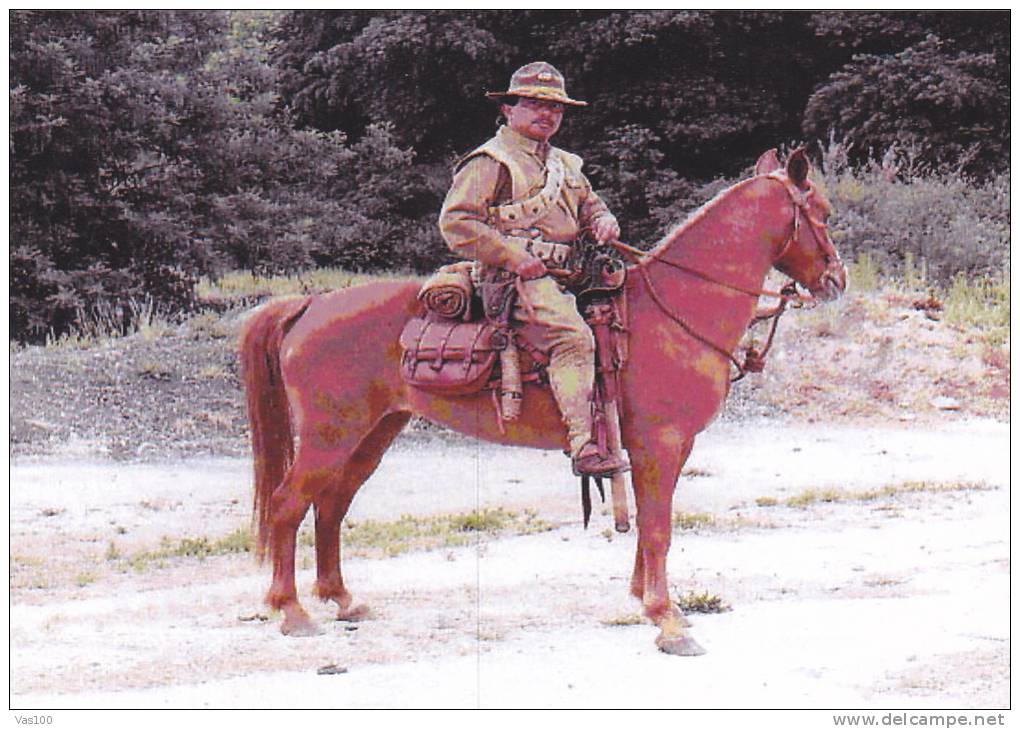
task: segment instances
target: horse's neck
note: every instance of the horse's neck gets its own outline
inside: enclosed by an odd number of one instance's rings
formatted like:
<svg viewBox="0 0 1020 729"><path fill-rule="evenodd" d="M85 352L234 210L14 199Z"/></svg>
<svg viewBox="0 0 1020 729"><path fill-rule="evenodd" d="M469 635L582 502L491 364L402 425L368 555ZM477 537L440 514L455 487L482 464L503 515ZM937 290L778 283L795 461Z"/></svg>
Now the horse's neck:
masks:
<svg viewBox="0 0 1020 729"><path fill-rule="evenodd" d="M674 312L717 339L719 344L728 347L735 346L754 312L755 298L718 283L708 281L668 265L672 263L694 270L720 282L748 290L758 290L771 266L773 253L789 225L790 211L782 187L764 178L758 177L735 185L704 206L651 251L652 258L641 263L659 298ZM645 306L651 316L663 316L658 306L650 303ZM647 287L644 273L632 277L640 287Z"/></svg>
<svg viewBox="0 0 1020 729"><path fill-rule="evenodd" d="M766 178L756 177L734 185L705 205L659 243L651 252L653 257L682 264L746 288L759 287L770 267L774 243L784 234L789 214L789 205L783 205L785 194L780 186Z"/></svg>

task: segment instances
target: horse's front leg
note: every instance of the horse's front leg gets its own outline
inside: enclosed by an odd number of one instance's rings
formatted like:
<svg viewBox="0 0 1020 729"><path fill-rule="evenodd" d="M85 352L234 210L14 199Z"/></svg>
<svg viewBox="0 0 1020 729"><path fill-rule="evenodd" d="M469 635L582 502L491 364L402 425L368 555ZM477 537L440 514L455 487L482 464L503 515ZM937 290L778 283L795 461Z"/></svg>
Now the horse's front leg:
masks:
<svg viewBox="0 0 1020 729"><path fill-rule="evenodd" d="M664 652L677 655L702 655L705 651L684 629L686 623L681 613L671 601L668 592L667 559L672 533L672 499L678 477L693 445L693 437L684 441L678 451L675 438L659 439L660 447L655 449L656 439L649 439L647 448L630 451L637 508L638 541L631 587L632 594L642 600L645 614L661 629L655 644Z"/></svg>

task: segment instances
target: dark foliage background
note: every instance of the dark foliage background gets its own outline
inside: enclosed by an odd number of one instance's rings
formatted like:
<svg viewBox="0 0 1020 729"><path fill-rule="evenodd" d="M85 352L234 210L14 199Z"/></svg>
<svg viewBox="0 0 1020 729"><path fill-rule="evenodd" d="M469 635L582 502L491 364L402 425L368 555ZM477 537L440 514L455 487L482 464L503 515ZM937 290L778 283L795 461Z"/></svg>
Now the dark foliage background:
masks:
<svg viewBox="0 0 1020 729"><path fill-rule="evenodd" d="M354 269L428 269L449 258L434 224L454 160L493 132L497 108L484 99L484 91L504 88L513 69L533 59L550 60L566 74L569 92L592 106L570 114L556 143L584 155L589 175L620 217L626 241L650 242L718 187L717 180L741 174L765 148L807 141L816 150L840 148L842 165L861 165L905 149L913 171L956 172L980 185L1009 168L1009 15L1001 12L462 11L294 11L288 12L14 11L10 17L11 332L26 340L64 330L98 307L127 323L134 303L145 298L173 312L192 308L197 278L236 268L281 273L329 264Z"/></svg>

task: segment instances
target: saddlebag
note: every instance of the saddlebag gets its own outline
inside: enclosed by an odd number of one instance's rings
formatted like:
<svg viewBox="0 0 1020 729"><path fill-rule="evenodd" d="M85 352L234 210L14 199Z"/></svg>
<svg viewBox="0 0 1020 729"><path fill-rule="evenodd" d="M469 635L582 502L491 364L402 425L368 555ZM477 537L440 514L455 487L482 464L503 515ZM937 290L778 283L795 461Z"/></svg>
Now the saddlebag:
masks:
<svg viewBox="0 0 1020 729"><path fill-rule="evenodd" d="M464 395L479 391L486 385L499 358L499 353L507 344L506 335L488 321L465 322L430 316L414 318L407 322L400 336L400 344L402 349L401 376L408 384L425 390L451 395Z"/></svg>

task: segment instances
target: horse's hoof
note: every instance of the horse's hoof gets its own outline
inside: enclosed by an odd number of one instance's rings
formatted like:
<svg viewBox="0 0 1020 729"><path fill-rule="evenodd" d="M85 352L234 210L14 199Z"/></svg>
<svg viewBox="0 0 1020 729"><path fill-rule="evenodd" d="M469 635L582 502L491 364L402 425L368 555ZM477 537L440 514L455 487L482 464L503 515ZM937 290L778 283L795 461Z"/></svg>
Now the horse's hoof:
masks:
<svg viewBox="0 0 1020 729"><path fill-rule="evenodd" d="M706 654L706 650L692 638L688 636L678 637L667 637L659 636L656 640L656 646L663 652L671 655L688 656L697 656Z"/></svg>
<svg viewBox="0 0 1020 729"><path fill-rule="evenodd" d="M285 619L281 626L281 633L290 637L309 637L321 635L325 632L309 620L295 620Z"/></svg>
<svg viewBox="0 0 1020 729"><path fill-rule="evenodd" d="M353 622L359 622L371 619L373 615L371 608L366 605L362 604L346 608L339 608L336 617L336 621Z"/></svg>

